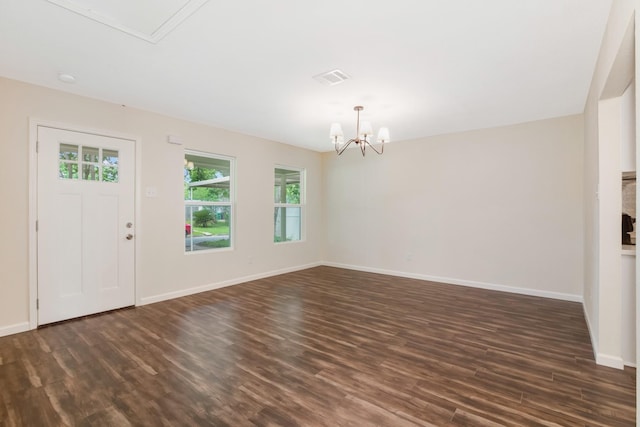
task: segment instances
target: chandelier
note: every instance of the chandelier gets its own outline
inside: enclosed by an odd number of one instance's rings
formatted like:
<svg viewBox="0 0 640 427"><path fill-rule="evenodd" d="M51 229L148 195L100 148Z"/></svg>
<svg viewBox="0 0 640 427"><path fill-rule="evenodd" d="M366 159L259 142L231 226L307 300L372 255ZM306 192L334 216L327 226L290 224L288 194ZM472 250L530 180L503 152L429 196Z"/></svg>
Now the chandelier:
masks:
<svg viewBox="0 0 640 427"><path fill-rule="evenodd" d="M368 146L379 155L383 153L384 147L384 143L390 141L388 127L381 127L378 134L377 141L380 145L380 151L370 143L373 132L371 124L366 121L360 122L359 116L364 107L362 106L355 106L353 110L357 112L356 137L351 139L344 143L344 134L341 125L338 123L332 123L330 131L330 136L333 144L338 155L341 155L352 142L359 146L364 157L366 148Z"/></svg>

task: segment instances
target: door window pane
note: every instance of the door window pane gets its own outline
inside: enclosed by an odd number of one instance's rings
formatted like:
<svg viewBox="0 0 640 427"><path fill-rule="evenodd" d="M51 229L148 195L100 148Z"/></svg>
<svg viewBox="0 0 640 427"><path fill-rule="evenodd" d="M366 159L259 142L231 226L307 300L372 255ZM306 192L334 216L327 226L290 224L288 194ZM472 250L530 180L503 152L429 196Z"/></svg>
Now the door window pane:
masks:
<svg viewBox="0 0 640 427"><path fill-rule="evenodd" d="M64 144L60 144L59 157L60 160L74 160L74 161L78 160L78 146L76 145Z"/></svg>
<svg viewBox="0 0 640 427"><path fill-rule="evenodd" d="M102 173L102 180L105 182L118 182L118 150L112 150L104 149L102 157L103 158L102 165L103 172Z"/></svg>
<svg viewBox="0 0 640 427"><path fill-rule="evenodd" d="M106 182L118 182L118 169L117 167L113 167L109 166L111 167L103 167L103 181Z"/></svg>
<svg viewBox="0 0 640 427"><path fill-rule="evenodd" d="M99 181L100 179L100 169L98 165L91 165L83 164L82 169L82 179L84 180L95 181Z"/></svg>
<svg viewBox="0 0 640 427"><path fill-rule="evenodd" d="M118 151L116 150L112 150L104 149L103 152L103 165L108 166L117 166L118 164Z"/></svg>
<svg viewBox="0 0 640 427"><path fill-rule="evenodd" d="M59 167L59 177L65 179L78 179L78 164L74 163L64 162L60 162Z"/></svg>
<svg viewBox="0 0 640 427"><path fill-rule="evenodd" d="M84 147L83 145L82 149L83 159L84 162L88 162L95 163L99 162L99 149L94 147Z"/></svg>
<svg viewBox="0 0 640 427"><path fill-rule="evenodd" d="M79 147L76 145L61 143L59 147L59 178L66 179L78 179L78 157Z"/></svg>

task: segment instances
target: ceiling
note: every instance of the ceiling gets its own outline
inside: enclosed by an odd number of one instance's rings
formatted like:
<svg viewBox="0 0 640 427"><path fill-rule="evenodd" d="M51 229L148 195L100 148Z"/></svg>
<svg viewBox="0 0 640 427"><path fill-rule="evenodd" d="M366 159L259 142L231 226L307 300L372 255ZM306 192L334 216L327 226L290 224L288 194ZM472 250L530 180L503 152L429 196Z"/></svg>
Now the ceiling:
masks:
<svg viewBox="0 0 640 427"><path fill-rule="evenodd" d="M330 150L329 129L331 122L341 121L347 138L355 134L355 104L366 107L361 116L377 127L388 126L394 141L582 113L612 0L327 0L311 2L295 0L249 1L199 0L187 11L189 0L110 0L113 10L96 12L110 15L110 26L45 0L1 0L0 5L0 76L126 105L320 151ZM315 75L338 68L352 77L336 86L326 86L313 79ZM105 1L89 0L51 0L93 10ZM58 81L59 72L74 75L74 85ZM175 28L163 28L154 33L165 20L175 24ZM149 38L125 30L132 28L148 32Z"/></svg>

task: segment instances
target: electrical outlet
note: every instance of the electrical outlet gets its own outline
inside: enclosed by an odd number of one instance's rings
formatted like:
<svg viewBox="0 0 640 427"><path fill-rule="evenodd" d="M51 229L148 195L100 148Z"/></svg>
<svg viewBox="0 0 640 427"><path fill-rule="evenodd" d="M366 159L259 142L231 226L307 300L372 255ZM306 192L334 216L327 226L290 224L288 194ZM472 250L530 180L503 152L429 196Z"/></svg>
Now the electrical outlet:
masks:
<svg viewBox="0 0 640 427"><path fill-rule="evenodd" d="M146 187L145 192L145 196L151 198L159 197L158 196L158 191L156 187Z"/></svg>

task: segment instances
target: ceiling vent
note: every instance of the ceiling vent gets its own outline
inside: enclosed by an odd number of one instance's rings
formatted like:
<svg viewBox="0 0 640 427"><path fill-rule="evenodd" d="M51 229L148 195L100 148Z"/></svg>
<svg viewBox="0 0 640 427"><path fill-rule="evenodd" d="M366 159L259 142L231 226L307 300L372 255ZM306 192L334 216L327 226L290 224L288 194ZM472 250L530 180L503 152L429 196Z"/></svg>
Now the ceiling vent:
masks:
<svg viewBox="0 0 640 427"><path fill-rule="evenodd" d="M335 69L312 77L315 79L315 80L325 85L330 86L336 85L341 83L347 80L351 77L339 69Z"/></svg>
<svg viewBox="0 0 640 427"><path fill-rule="evenodd" d="M173 30L209 0L132 0L47 0L52 3L83 16L154 44L158 42Z"/></svg>

